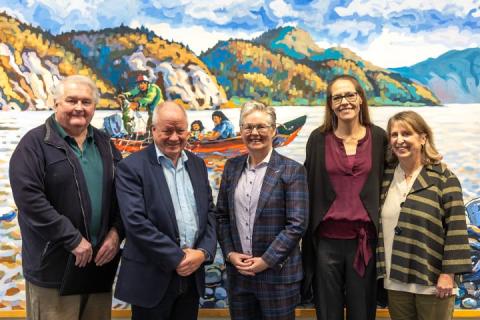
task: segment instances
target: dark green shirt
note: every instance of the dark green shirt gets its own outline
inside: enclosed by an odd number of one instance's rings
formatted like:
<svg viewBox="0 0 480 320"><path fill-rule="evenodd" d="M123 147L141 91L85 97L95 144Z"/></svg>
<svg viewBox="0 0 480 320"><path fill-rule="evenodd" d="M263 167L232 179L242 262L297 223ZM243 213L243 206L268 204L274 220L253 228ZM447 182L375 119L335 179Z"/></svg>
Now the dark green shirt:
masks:
<svg viewBox="0 0 480 320"><path fill-rule="evenodd" d="M54 115L52 115L55 124L55 128L60 136L65 140L72 149L80 162L84 177L86 182L91 205L91 211L90 232L92 245L96 244L101 224L103 185L103 162L99 151L95 143L93 135L93 128L89 124L87 136L83 144L83 151L78 145L74 138L68 135L55 119Z"/></svg>

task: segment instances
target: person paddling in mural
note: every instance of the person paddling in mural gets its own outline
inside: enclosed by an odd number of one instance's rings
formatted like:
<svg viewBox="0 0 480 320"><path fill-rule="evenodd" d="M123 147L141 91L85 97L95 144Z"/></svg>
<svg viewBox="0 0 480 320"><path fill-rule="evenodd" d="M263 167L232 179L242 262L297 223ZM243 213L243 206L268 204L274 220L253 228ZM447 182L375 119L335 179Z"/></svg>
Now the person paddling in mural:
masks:
<svg viewBox="0 0 480 320"><path fill-rule="evenodd" d="M234 131L234 126L230 120L226 116L222 111L216 111L212 112L212 119L215 125L212 132L206 137L209 140L219 140L223 139L232 138L236 136L235 129Z"/></svg>
<svg viewBox="0 0 480 320"><path fill-rule="evenodd" d="M151 129L153 111L156 106L164 100L160 87L153 83L150 83L146 76L142 75L138 75L136 79L137 86L133 89L129 91L120 94L118 97L123 100L131 98L135 100L129 103L129 108L134 111L141 111L146 110L148 113L148 118L146 126L146 132L149 133ZM124 117L125 126L128 132L129 125L128 122Z"/></svg>

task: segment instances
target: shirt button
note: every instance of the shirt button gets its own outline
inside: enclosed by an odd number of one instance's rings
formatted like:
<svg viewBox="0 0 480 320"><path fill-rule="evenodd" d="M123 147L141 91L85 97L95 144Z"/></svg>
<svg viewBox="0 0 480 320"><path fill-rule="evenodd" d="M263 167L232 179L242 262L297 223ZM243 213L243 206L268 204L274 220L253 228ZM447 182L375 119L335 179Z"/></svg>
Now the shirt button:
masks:
<svg viewBox="0 0 480 320"><path fill-rule="evenodd" d="M249 238L247 235L246 239L248 240Z"/></svg>

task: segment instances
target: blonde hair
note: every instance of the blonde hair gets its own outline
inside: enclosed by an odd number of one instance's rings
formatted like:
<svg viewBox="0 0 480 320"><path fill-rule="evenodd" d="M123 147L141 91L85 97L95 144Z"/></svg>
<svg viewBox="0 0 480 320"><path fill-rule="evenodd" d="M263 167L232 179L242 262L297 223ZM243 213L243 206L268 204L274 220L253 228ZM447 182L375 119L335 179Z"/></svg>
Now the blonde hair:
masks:
<svg viewBox="0 0 480 320"><path fill-rule="evenodd" d="M243 124L244 118L255 111L259 111L264 113L268 116L269 120L269 123L273 128L276 124L276 116L275 109L260 102L253 100L246 102L242 107L240 115L240 119L239 124L241 127Z"/></svg>
<svg viewBox="0 0 480 320"><path fill-rule="evenodd" d="M423 165L430 164L439 164L443 157L438 151L435 146L432 131L430 127L424 119L417 113L413 111L402 111L392 116L389 120L387 126L387 133L389 138L391 134L391 129L394 123L399 122L413 129L414 132L420 135L425 135L425 144L421 150L421 160ZM397 161L397 157L395 155L391 150L391 146L390 145L389 156L389 161Z"/></svg>

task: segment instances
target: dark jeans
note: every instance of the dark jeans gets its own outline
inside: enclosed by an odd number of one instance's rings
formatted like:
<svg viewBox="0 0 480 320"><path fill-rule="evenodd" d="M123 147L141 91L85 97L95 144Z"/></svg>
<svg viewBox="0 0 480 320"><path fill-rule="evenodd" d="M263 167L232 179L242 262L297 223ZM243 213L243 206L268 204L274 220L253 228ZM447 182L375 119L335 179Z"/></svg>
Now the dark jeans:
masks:
<svg viewBox="0 0 480 320"><path fill-rule="evenodd" d="M314 298L317 314L317 319L322 320L344 320L344 307L346 307L347 315L346 319L351 320L374 320L376 315L376 279L375 256L373 256L366 268L364 277L360 277L357 272L353 269L353 263L357 247L357 239L335 239L319 238L316 256L316 261L315 276L313 286ZM370 241L368 244L372 247L372 252L375 252L376 240Z"/></svg>
<svg viewBox="0 0 480 320"><path fill-rule="evenodd" d="M158 305L152 308L146 308L134 305L131 306L132 312L132 320L194 320L198 318L199 299L194 276L182 277L177 275L173 276L166 293Z"/></svg>

